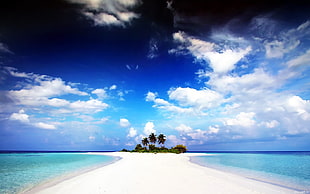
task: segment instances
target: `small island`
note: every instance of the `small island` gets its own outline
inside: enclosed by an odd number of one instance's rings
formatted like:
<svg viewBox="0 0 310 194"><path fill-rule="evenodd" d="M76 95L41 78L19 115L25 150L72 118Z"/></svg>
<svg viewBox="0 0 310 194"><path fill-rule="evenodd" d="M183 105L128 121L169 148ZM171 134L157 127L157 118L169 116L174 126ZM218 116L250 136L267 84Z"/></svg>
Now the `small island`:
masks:
<svg viewBox="0 0 310 194"><path fill-rule="evenodd" d="M182 145L181 144L171 148L170 149L165 147L164 144L166 141L166 136L163 134L156 136L156 134L152 133L148 136L150 137L146 137L141 140L142 146L141 144L137 144L134 150L128 151L130 150L124 149L120 151L123 152L130 152L149 153L177 153L175 154L185 153L187 150L186 146ZM159 147L156 147L156 143L158 143Z"/></svg>

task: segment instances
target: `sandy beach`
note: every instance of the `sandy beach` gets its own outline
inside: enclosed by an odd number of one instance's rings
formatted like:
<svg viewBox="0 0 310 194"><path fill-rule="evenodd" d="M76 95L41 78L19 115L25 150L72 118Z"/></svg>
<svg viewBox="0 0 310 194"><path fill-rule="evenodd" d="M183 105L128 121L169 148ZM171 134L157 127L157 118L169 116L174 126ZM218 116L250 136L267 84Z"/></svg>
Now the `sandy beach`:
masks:
<svg viewBox="0 0 310 194"><path fill-rule="evenodd" d="M122 159L114 163L85 173L52 185L39 187L32 190L28 193L51 194L100 194L104 193L113 194L184 194L192 193L194 194L217 193L268 193L272 194L281 193L299 193L295 191L274 185L245 178L237 175L231 174L208 168L190 162L190 156L194 156L197 154L171 154L129 153L112 152L110 153L93 153L121 157Z"/></svg>

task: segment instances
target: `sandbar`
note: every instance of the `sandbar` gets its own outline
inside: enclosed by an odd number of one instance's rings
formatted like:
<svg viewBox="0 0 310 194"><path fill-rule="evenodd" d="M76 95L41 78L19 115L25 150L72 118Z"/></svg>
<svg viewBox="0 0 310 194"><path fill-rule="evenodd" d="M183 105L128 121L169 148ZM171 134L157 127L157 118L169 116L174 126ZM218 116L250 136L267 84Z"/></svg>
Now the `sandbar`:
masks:
<svg viewBox="0 0 310 194"><path fill-rule="evenodd" d="M298 193L298 191L262 182L249 179L238 175L232 174L206 167L190 162L190 156L200 155L193 153L177 154L165 153L161 154L143 153L110 152L112 153L88 153L91 154L100 154L118 157L121 157L121 159L113 163L79 175L47 187L36 188L26 193L51 194L101 194L105 193L112 194L204 194L209 193L213 194L222 193L240 194L253 193L264 193L268 194L287 193Z"/></svg>

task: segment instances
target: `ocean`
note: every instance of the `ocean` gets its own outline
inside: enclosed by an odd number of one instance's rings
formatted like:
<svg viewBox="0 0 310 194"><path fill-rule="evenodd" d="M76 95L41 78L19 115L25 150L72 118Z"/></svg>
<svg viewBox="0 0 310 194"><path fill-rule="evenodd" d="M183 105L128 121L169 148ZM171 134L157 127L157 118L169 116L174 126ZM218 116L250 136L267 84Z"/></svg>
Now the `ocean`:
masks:
<svg viewBox="0 0 310 194"><path fill-rule="evenodd" d="M191 157L191 161L199 164L205 166L231 173L240 175L244 177L276 185L293 189L297 191L307 191L304 193L310 193L310 152L206 152L208 155ZM0 153L0 194L6 194L19 193L51 180L63 179L110 163L118 158L101 155L88 155L77 152L70 153L64 152L26 152L24 153Z"/></svg>
<svg viewBox="0 0 310 194"><path fill-rule="evenodd" d="M21 192L43 183L49 180L65 178L69 176L81 172L79 173L108 164L116 160L115 157L100 155L95 155L83 154L75 152L23 152L25 153L18 152L16 153L0 153L0 194L12 194Z"/></svg>
<svg viewBox="0 0 310 194"><path fill-rule="evenodd" d="M297 191L305 191L310 193L310 152L298 152L294 151L284 152L274 152L268 151L270 152L205 152L209 155L192 157L191 161L207 167L215 168L215 169L240 175L247 178L256 180L284 187L293 189Z"/></svg>

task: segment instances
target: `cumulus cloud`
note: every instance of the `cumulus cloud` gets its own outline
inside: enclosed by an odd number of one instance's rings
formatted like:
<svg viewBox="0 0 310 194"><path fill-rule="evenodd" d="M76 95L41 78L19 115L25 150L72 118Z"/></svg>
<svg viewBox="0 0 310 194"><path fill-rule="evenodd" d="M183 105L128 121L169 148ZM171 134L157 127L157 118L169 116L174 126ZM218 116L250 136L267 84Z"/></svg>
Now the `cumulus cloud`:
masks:
<svg viewBox="0 0 310 194"><path fill-rule="evenodd" d="M9 118L10 120L14 120L19 121L25 124L33 126L38 128L45 129L56 129L56 126L54 125L41 122L36 122L30 121L28 113L27 115L23 109L22 109L17 113L12 113L10 117Z"/></svg>
<svg viewBox="0 0 310 194"><path fill-rule="evenodd" d="M251 47L247 47L246 49L242 49L236 50L234 51L230 49L226 50L221 53L215 52L211 52L207 53L203 56L200 56L204 59L208 59L210 63L210 65L214 72L219 73L226 73L234 69L235 68L235 64L239 61L247 54L251 51Z"/></svg>
<svg viewBox="0 0 310 194"><path fill-rule="evenodd" d="M82 95L84 96L88 94L80 91L76 88L72 88L71 86L67 85L59 78L51 78L43 79L45 78L41 79L35 79L36 84L40 84L38 85L34 85L29 88L16 91L11 91L11 94L15 96L22 96L26 98L36 97L40 98L41 97L46 97L59 96L65 94L71 94Z"/></svg>
<svg viewBox="0 0 310 194"><path fill-rule="evenodd" d="M92 95L93 94L97 95L99 99L103 99L107 97L107 94L105 90L103 89L94 89L96 90L92 91Z"/></svg>
<svg viewBox="0 0 310 194"><path fill-rule="evenodd" d="M60 78L56 78L44 75L40 75L32 73L28 73L20 72L13 68L6 68L9 74L14 77L24 78L24 85L21 85L22 88L18 90L11 90L7 92L7 96L11 99L18 105L34 107L38 107L37 108L45 106L50 107L55 107L60 108L53 112L62 113L70 113L74 112L93 113L99 112L107 108L109 105L101 101L106 95L105 90L101 89L97 89L91 92L97 95L99 99L91 99L83 101L81 100L71 101L62 97L62 96L70 94L80 96L89 96L89 94L74 87L66 83Z"/></svg>
<svg viewBox="0 0 310 194"><path fill-rule="evenodd" d="M153 122L147 122L144 127L144 134L146 135L150 135L152 133L156 133L156 130L154 128L155 126Z"/></svg>
<svg viewBox="0 0 310 194"><path fill-rule="evenodd" d="M213 126L209 126L209 133L212 134L217 134L219 131L220 130L219 125L215 125Z"/></svg>
<svg viewBox="0 0 310 194"><path fill-rule="evenodd" d="M167 141L169 145L169 142L171 142L171 146L174 146L180 144L187 145L187 142L183 139L180 138L175 135L168 135L167 138L168 141Z"/></svg>
<svg viewBox="0 0 310 194"><path fill-rule="evenodd" d="M188 125L182 124L174 128L175 130L179 132L179 138L181 138L184 143L185 141L187 145L192 145L203 144L207 141L208 141L219 133L220 129L219 125L216 125L210 126L206 129L195 129ZM172 136L172 141L175 141L174 138L176 136Z"/></svg>
<svg viewBox="0 0 310 194"><path fill-rule="evenodd" d="M129 129L127 137L133 138L133 137L137 136L138 133L137 130L132 127L129 128L131 129Z"/></svg>
<svg viewBox="0 0 310 194"><path fill-rule="evenodd" d="M183 88L180 87L176 88L171 88L168 92L169 100L177 103L174 104L163 99L157 97L155 93L149 92L146 97L146 101L155 102L153 107L158 108L162 110L179 114L200 115L206 115L209 109L219 106L224 100L222 96L218 93L207 88L199 90L192 88Z"/></svg>
<svg viewBox="0 0 310 194"><path fill-rule="evenodd" d="M180 132L185 132L186 133L194 131L193 130L191 127L184 124L181 124L174 129Z"/></svg>
<svg viewBox="0 0 310 194"><path fill-rule="evenodd" d="M117 89L117 85L114 85L110 86L109 90L113 90Z"/></svg>
<svg viewBox="0 0 310 194"><path fill-rule="evenodd" d="M74 3L81 4L84 6L81 12L84 15L88 18L94 21L94 24L100 26L111 26L109 25L118 26L124 26L128 23L129 23L134 19L139 18L138 14L132 11L133 8L141 4L139 0L68 0L69 2Z"/></svg>
<svg viewBox="0 0 310 194"><path fill-rule="evenodd" d="M262 126L263 125L268 128L273 128L277 127L280 123L277 121L275 120L270 121L262 122Z"/></svg>
<svg viewBox="0 0 310 194"><path fill-rule="evenodd" d="M53 97L59 96L67 94L72 94L84 96L89 95L85 92L80 91L76 88L72 88L70 85L66 85L64 81L59 78L54 78L47 76L42 75L42 76L34 74L16 73L17 72L10 74L15 77L16 75L20 77L21 75L28 76L26 77L33 82L27 85L23 89L17 90L10 90L8 93L10 97L20 104L37 106L42 105L62 106L68 104L65 100L58 99Z"/></svg>
<svg viewBox="0 0 310 194"><path fill-rule="evenodd" d="M146 101L150 102L154 102L154 103L153 107L156 108L166 111L175 113L180 114L193 114L194 112L193 108L189 107L183 107L175 105L163 99L157 97L155 93L151 92L148 92L146 96Z"/></svg>
<svg viewBox="0 0 310 194"><path fill-rule="evenodd" d="M10 116L10 120L15 120L25 123L29 123L29 115L25 114L25 112L22 108L18 113L14 113Z"/></svg>
<svg viewBox="0 0 310 194"><path fill-rule="evenodd" d="M70 127L65 128L71 128L72 126L79 127L82 125L92 126L104 124L107 120L107 118L98 118L97 113L101 112L109 107L109 105L102 101L105 97L105 90L101 89L92 90L87 88L83 91L78 88L81 84L68 83L59 78L31 73L19 72L16 68L6 67L1 71L8 77L19 80L18 84L15 88L2 93L8 99L7 106L11 108L5 111L10 112L19 109L19 112L11 113L6 117L11 121L20 121L20 125L30 126L34 128L53 130L64 127L70 123ZM95 94L98 98L96 99L92 98L91 94ZM32 115L26 114L24 110L30 111ZM83 123L79 122L82 118ZM86 92L91 90L90 94Z"/></svg>
<svg viewBox="0 0 310 194"><path fill-rule="evenodd" d="M239 75L231 75L219 76L212 74L211 73L209 77L210 79L205 83L209 85L213 88L213 89L217 91L221 94L234 93L232 94L248 93L246 94L255 93L259 93L265 90L271 90L278 87L278 86L282 84L282 82L279 83L279 80L277 80L277 77L271 75L263 69L261 68L257 68L251 73L246 74L238 76Z"/></svg>
<svg viewBox="0 0 310 194"><path fill-rule="evenodd" d="M208 63L213 70L213 72L222 74L230 71L235 68L235 64L239 61L252 50L251 46L247 46L246 48L236 48L232 49L232 48L221 47L215 43L211 42L204 41L194 37L190 36L183 32L178 32L173 34L173 39L178 43L182 45L176 49L170 50L170 53L184 53L184 50L188 52L192 55L198 60L202 60ZM231 38L231 41L240 41L236 37L235 39Z"/></svg>
<svg viewBox="0 0 310 194"><path fill-rule="evenodd" d="M119 122L120 126L123 127L129 127L131 124L130 123L127 119L123 118L121 118Z"/></svg>
<svg viewBox="0 0 310 194"><path fill-rule="evenodd" d="M207 88L201 89L203 90L198 90L191 88L183 88L179 87L175 89L171 89L168 93L171 100L175 100L182 106L186 107L188 106L193 107L198 110L206 110L210 108L215 107L219 105L223 99L221 95L218 93Z"/></svg>
<svg viewBox="0 0 310 194"><path fill-rule="evenodd" d="M296 113L298 115L304 120L310 120L310 100L303 100L301 97L297 96L293 96L287 99L286 109L290 112Z"/></svg>
<svg viewBox="0 0 310 194"><path fill-rule="evenodd" d="M244 113L246 112L243 112L239 113L236 117L236 118L231 119L227 119L225 123L227 125L235 125L239 126L248 127L253 126L255 124L255 120L254 119L255 114L254 112Z"/></svg>
<svg viewBox="0 0 310 194"><path fill-rule="evenodd" d="M157 95L156 94L152 92L148 92L146 95L146 101L154 101L155 100Z"/></svg>
<svg viewBox="0 0 310 194"><path fill-rule="evenodd" d="M261 29L264 33L255 33L249 30L250 35L239 37L227 30L214 30L209 36L201 37L192 36L184 32L177 32L171 35L177 46L168 52L179 55L192 55L195 61L200 63L203 69L196 72L200 81L204 81L206 88L185 87L171 88L167 91L168 99L159 98L159 94L155 92L147 92L146 101L153 102L153 107L159 110L165 110L165 117L175 116L174 122L181 120L188 123L196 123L194 128L190 125L181 124L174 128L179 134L182 141L199 144L209 142L214 142L226 140L235 141L250 139L275 139L309 133L308 123L310 118L309 100L303 97L302 92L306 93L308 84L301 80L299 76L305 76L309 69L310 52L306 46L308 39L310 22L306 21L295 28L287 29L280 28L276 23L265 18L261 20L255 17L256 27ZM295 79L299 80L296 85L292 85ZM273 22L274 26L270 27L266 26ZM170 136L173 142L175 136ZM303 83L305 88L300 87ZM187 114L182 116L178 113ZM259 32L257 28L254 32ZM252 59L254 54L256 58Z"/></svg>

